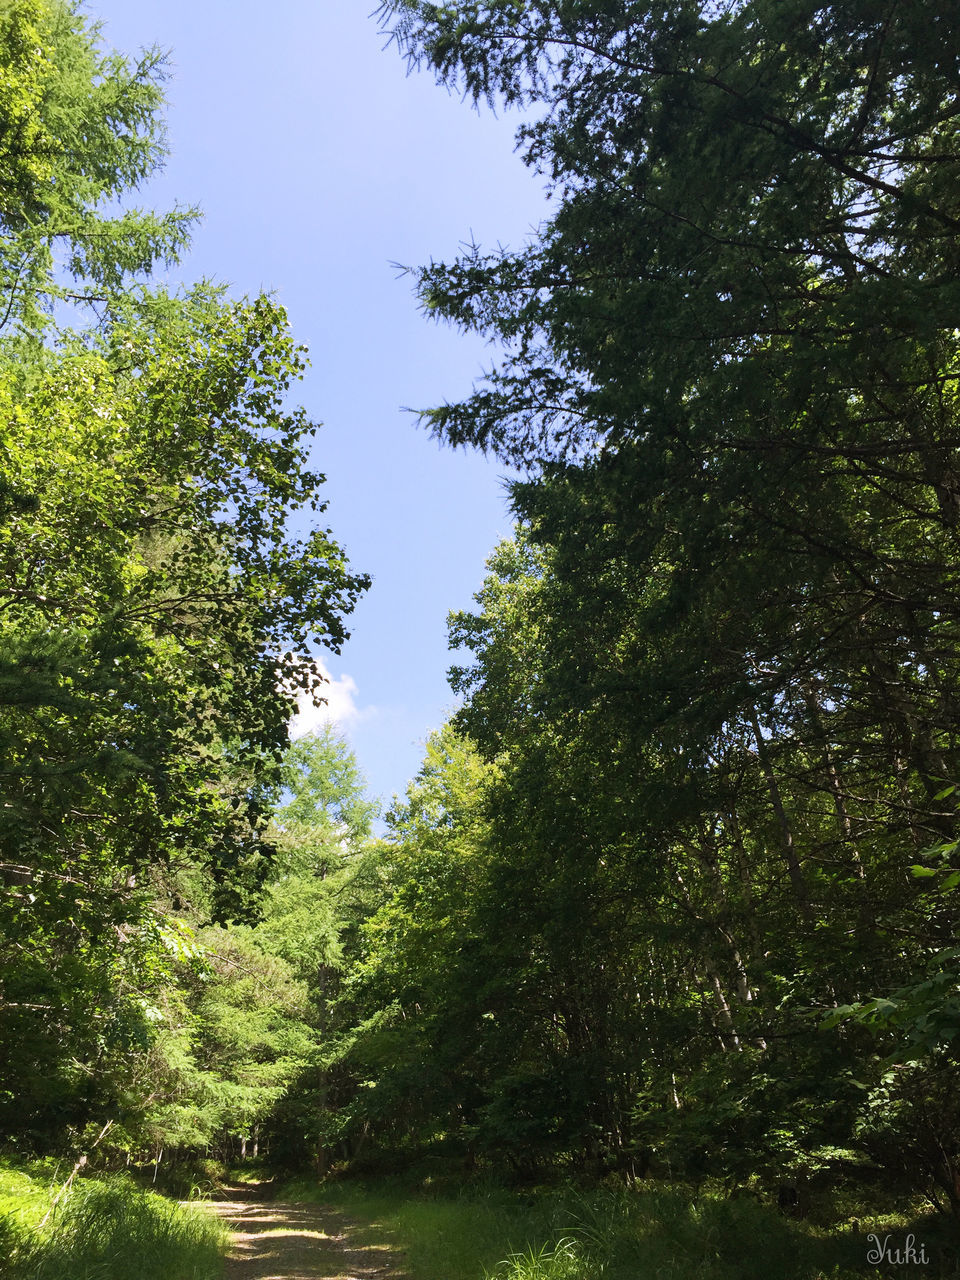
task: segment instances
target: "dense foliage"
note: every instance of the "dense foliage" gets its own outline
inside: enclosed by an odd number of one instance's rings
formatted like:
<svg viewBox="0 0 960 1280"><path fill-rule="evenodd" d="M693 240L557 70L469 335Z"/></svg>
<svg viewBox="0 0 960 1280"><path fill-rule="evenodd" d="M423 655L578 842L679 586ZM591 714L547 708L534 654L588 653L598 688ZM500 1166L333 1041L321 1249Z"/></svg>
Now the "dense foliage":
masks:
<svg viewBox="0 0 960 1280"><path fill-rule="evenodd" d="M0 278L8 327L0 348L0 738L4 795L0 818L0 1016L0 1126L6 1135L41 1150L107 1127L132 1141L162 1092L142 1067L177 1030L180 998L170 984L175 965L199 959L184 912L197 924L253 914L274 847L266 833L295 697L320 693L314 645L337 649L345 637L344 620L366 580L351 573L330 532L318 527L320 477L305 466L313 426L286 399L304 364L281 309L267 297L236 301L204 285L174 296L147 288L142 277L179 247L188 218L125 210L107 217L100 208L138 184L160 162L160 62L153 54L137 66L103 50L76 6L50 0L17 0L0 14L4 156ZM69 329L83 315L60 304L94 293L101 303L93 322Z"/></svg>
<svg viewBox="0 0 960 1280"><path fill-rule="evenodd" d="M469 97L536 108L520 144L554 189L553 214L525 248L467 255L419 271L420 299L431 313L501 341L506 354L473 395L424 415L440 440L492 450L529 473L513 490L519 538L496 553L476 611L453 618L452 642L469 650L452 679L467 700L456 721L493 772L467 802L451 799L416 846L405 884L374 924L367 979L381 1008L393 996L398 1042L369 1097L399 1087L422 1134L506 1154L527 1169L561 1160L591 1167L803 1181L877 1165L960 1211L955 805L957 754L956 469L957 43L950 15L913 5L707 4L502 3L441 5L395 0L381 14L408 57ZM437 882L429 847L444 845Z"/></svg>

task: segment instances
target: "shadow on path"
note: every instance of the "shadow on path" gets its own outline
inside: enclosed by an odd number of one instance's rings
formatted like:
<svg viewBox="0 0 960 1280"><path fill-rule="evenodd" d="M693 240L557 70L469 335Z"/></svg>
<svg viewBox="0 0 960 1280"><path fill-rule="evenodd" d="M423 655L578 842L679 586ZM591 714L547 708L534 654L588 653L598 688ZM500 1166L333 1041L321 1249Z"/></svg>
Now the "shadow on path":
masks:
<svg viewBox="0 0 960 1280"><path fill-rule="evenodd" d="M225 1269L225 1280L403 1280L398 1252L386 1238L371 1241L371 1227L363 1228L337 1211L321 1205L277 1202L244 1201L208 1202L208 1208L220 1218L231 1232L232 1246ZM365 1240L362 1244L357 1240L362 1230Z"/></svg>

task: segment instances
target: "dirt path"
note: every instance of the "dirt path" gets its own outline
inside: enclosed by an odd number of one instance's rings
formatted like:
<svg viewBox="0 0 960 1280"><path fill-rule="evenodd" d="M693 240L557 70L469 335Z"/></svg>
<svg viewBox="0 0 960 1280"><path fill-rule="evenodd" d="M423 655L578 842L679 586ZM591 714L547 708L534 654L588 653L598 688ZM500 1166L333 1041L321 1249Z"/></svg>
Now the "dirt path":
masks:
<svg viewBox="0 0 960 1280"><path fill-rule="evenodd" d="M368 1230L366 1242L360 1243L361 1226L333 1209L321 1205L244 1200L225 1202L209 1202L208 1207L222 1219L231 1231L232 1245L223 1280L405 1280L399 1268L400 1256L387 1242L370 1243Z"/></svg>

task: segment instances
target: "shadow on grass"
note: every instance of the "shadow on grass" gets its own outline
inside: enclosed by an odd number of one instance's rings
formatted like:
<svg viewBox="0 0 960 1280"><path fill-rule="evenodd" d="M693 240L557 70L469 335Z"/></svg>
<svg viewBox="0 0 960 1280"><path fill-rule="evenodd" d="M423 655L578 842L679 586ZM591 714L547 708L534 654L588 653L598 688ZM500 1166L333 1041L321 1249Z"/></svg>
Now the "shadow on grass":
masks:
<svg viewBox="0 0 960 1280"><path fill-rule="evenodd" d="M797 1222L758 1200L706 1194L696 1198L683 1188L658 1188L582 1193L569 1189L522 1196L500 1189L457 1196L434 1195L386 1183L365 1185L345 1181L320 1185L304 1180L288 1184L283 1193L304 1209L308 1202L376 1224L383 1238L401 1243L411 1280L625 1280L882 1280L960 1280L955 1227L941 1219L881 1218L857 1231L851 1222L815 1223ZM929 1266L887 1267L869 1262L873 1232L890 1233L891 1247L903 1246L911 1231L918 1245L926 1241ZM375 1239L365 1228L364 1242Z"/></svg>

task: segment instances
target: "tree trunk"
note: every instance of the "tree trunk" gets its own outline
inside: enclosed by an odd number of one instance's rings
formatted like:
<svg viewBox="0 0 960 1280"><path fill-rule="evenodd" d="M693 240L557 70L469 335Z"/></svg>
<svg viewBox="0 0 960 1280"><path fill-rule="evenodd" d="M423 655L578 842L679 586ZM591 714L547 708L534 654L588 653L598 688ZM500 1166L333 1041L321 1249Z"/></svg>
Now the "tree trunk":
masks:
<svg viewBox="0 0 960 1280"><path fill-rule="evenodd" d="M810 922L810 904L801 866L795 850L792 831L783 803L781 794L755 709L750 708L750 720L755 739L758 757L780 833L780 851L788 872L798 906L805 921Z"/></svg>

